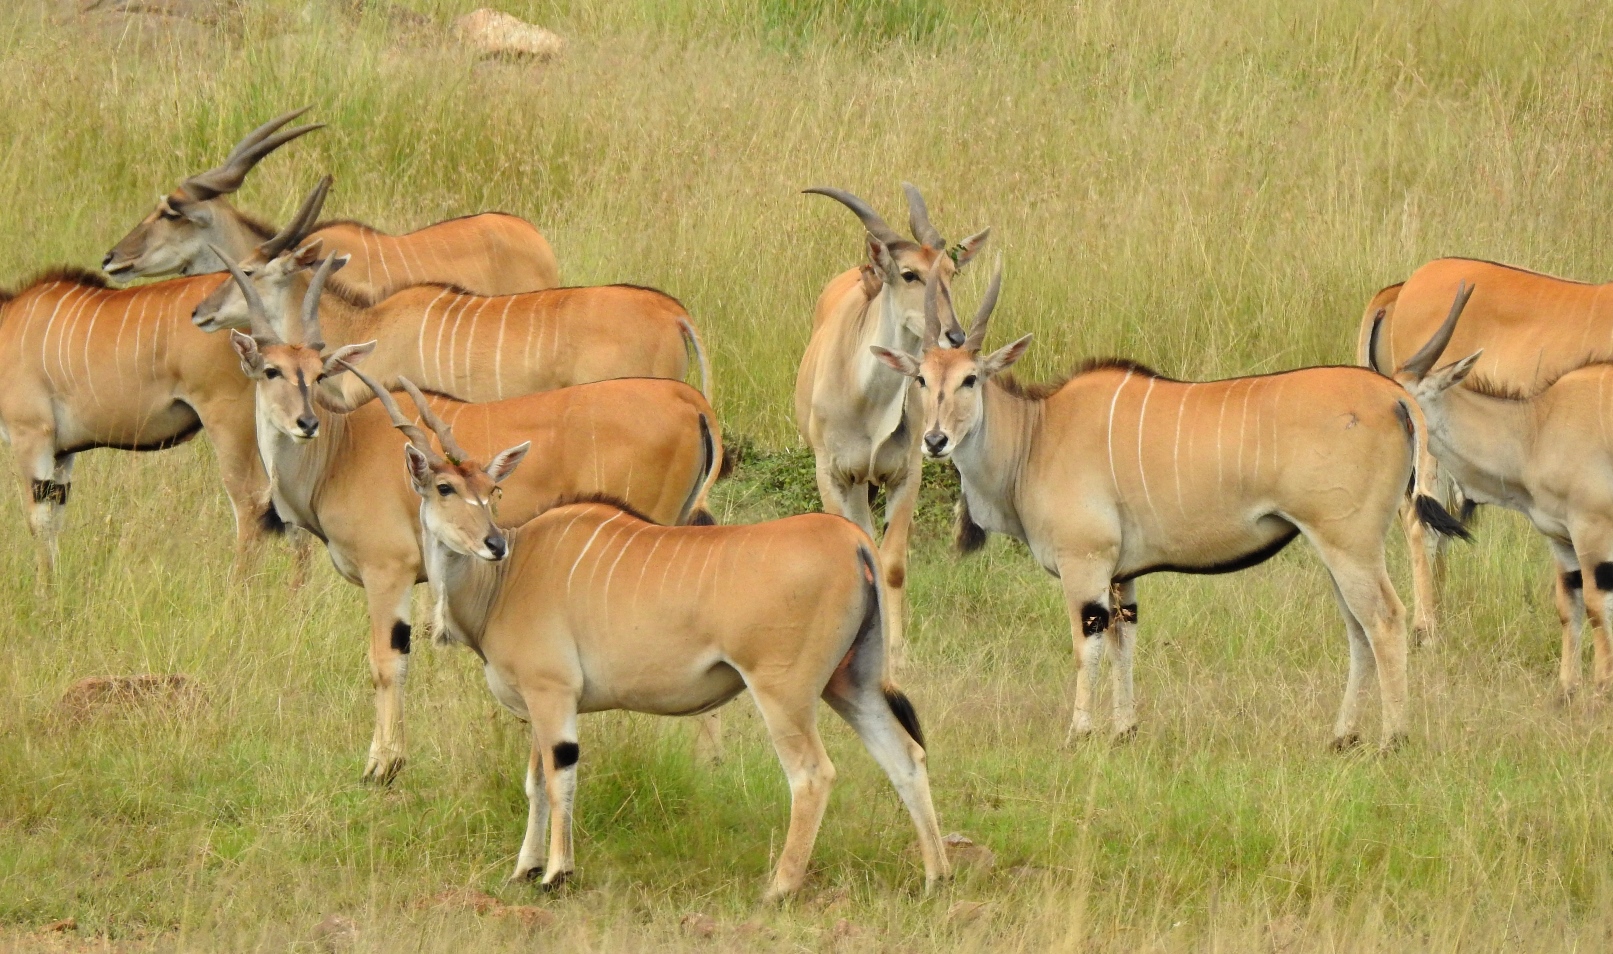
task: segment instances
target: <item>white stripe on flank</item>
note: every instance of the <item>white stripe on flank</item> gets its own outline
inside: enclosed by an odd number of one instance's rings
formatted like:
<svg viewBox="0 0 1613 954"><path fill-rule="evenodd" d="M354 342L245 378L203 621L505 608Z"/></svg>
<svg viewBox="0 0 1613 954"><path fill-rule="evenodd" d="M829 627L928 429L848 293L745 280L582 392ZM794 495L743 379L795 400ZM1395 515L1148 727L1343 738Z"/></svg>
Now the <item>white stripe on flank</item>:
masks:
<svg viewBox="0 0 1613 954"><path fill-rule="evenodd" d="M1113 395L1108 415L1107 434L1108 454L1112 481L1118 499L1120 491L1114 456L1113 434L1114 426L1114 416L1119 396L1125 385L1134 372L1129 368Z"/></svg>
<svg viewBox="0 0 1613 954"><path fill-rule="evenodd" d="M1243 456L1245 440L1245 434L1249 396L1253 389L1253 380L1249 379L1245 392L1240 419L1240 431L1238 445L1238 460L1237 469L1240 491L1244 488L1245 484L1243 468Z"/></svg>
<svg viewBox="0 0 1613 954"><path fill-rule="evenodd" d="M671 566L676 565L677 557L689 534L685 533L677 533L678 543L673 553L665 564L662 577L658 585L657 596L658 602L663 592Z"/></svg>
<svg viewBox="0 0 1613 954"><path fill-rule="evenodd" d="M706 572L716 547L708 546L706 549L706 558L703 562L697 578L697 586L695 595L697 604L704 590Z"/></svg>
<svg viewBox="0 0 1613 954"><path fill-rule="evenodd" d="M77 376L70 364L72 342L71 337L81 316L91 300L100 297L100 292L91 290L79 300L72 311L63 317L63 325L58 334L55 352L58 370L68 383L68 387L76 392L78 385Z"/></svg>
<svg viewBox="0 0 1613 954"><path fill-rule="evenodd" d="M651 526L645 525L638 528L621 546L616 558L612 563L605 582L600 592L605 602L605 610L602 622L605 631L609 632L609 611L611 603L609 597L609 588L616 569L622 558L631 546L635 538Z"/></svg>
<svg viewBox="0 0 1613 954"><path fill-rule="evenodd" d="M1242 381L1234 381L1223 391L1223 400L1219 412L1216 432L1217 474L1217 491L1218 495L1222 492L1224 484L1224 470L1223 463L1224 459L1223 442L1225 409L1232 391Z"/></svg>
<svg viewBox="0 0 1613 954"><path fill-rule="evenodd" d="M1607 374L1604 370L1598 377L1598 396L1597 401L1599 432L1600 441L1605 445L1606 439L1605 406L1603 395Z"/></svg>
<svg viewBox="0 0 1613 954"><path fill-rule="evenodd" d="M48 345L50 331L53 326L57 316L64 304L74 291L82 291L81 286L74 285L70 287L57 298L56 305L52 312L42 333L40 357L40 368L44 373L50 386L54 392L60 389L48 368L46 352Z"/></svg>
<svg viewBox="0 0 1613 954"><path fill-rule="evenodd" d="M393 288L390 269L387 263L384 246L387 240L377 234L375 239L377 254L385 279L385 287L377 291L378 295L389 294Z"/></svg>
<svg viewBox="0 0 1613 954"><path fill-rule="evenodd" d="M139 377L142 367L140 363L140 336L150 296L141 295L141 310L138 318L137 316L134 343L133 367L137 376L137 386L140 381ZM215 333L228 334L227 330Z"/></svg>
<svg viewBox="0 0 1613 954"><path fill-rule="evenodd" d="M459 303L460 297L456 295L445 308L438 320L438 331L434 347L434 375L433 380L437 381L439 387L448 387L442 383L443 379L441 364L441 339L447 324L451 319L455 304Z"/></svg>
<svg viewBox="0 0 1613 954"><path fill-rule="evenodd" d="M1180 458L1181 447L1180 442L1183 419L1185 415L1185 404L1189 393L1195 385L1190 383L1183 389L1182 398L1178 408L1178 413L1173 444L1173 469L1175 480L1175 488L1179 511L1182 516L1186 516L1185 505L1183 497Z"/></svg>
<svg viewBox="0 0 1613 954"><path fill-rule="evenodd" d="M567 593L569 598L571 591L572 580L581 561L601 531L612 522L623 515L622 511L618 511L608 519L600 524L595 530L579 553L568 575L567 584Z"/></svg>
<svg viewBox="0 0 1613 954"><path fill-rule="evenodd" d="M474 360L474 346L476 326L481 313L492 299L488 298L482 298L481 303L472 319L471 326L467 333L466 364L466 372L467 380L474 382L476 378Z"/></svg>
<svg viewBox="0 0 1613 954"><path fill-rule="evenodd" d="M424 352L424 337L430 321L431 311L442 297L448 293L447 289L442 289L438 294L426 307L420 319L417 347L418 347L418 374L424 378L425 373Z"/></svg>
<svg viewBox="0 0 1613 954"><path fill-rule="evenodd" d="M1158 379L1153 377L1149 377L1149 384L1141 405L1137 427L1137 446L1136 457L1138 469L1146 504L1151 516L1157 516L1151 499L1146 476L1146 466L1142 458L1144 425L1147 405L1153 389Z"/></svg>
<svg viewBox="0 0 1613 954"><path fill-rule="evenodd" d="M468 309L468 299L466 299L453 323L449 344L449 357L450 361L448 377L449 389L455 393L460 393L452 384L457 378L457 342L458 332L463 321L465 313Z"/></svg>
<svg viewBox="0 0 1613 954"><path fill-rule="evenodd" d="M98 408L103 406L99 399L94 380L95 377L90 358L90 347L93 336L93 329L100 313L111 293L109 293L98 302L95 312L91 316L90 323L87 329L83 353L83 361L91 396Z"/></svg>
<svg viewBox="0 0 1613 954"><path fill-rule="evenodd" d="M508 296L506 300L506 304L501 314L495 354L495 381L496 391L495 400L503 400L502 373L502 347L504 338L507 315L515 296Z"/></svg>
<svg viewBox="0 0 1613 954"><path fill-rule="evenodd" d="M118 377L118 387L121 391L125 386L124 378L125 370L121 348L121 342L123 334L130 317L131 306L127 303L122 310L122 316L120 320L118 332L115 338L113 351Z"/></svg>
<svg viewBox="0 0 1613 954"><path fill-rule="evenodd" d="M644 577L650 563L662 542L666 539L667 534L661 533L657 537L651 549L642 562L640 575L636 582L630 602L634 604L638 603Z"/></svg>
<svg viewBox="0 0 1613 954"><path fill-rule="evenodd" d="M1276 382L1277 390L1268 404L1273 408L1271 449L1273 458L1271 472L1273 479L1277 478L1281 463L1279 455L1281 445L1279 428L1282 405L1281 400L1281 395L1286 384L1286 377L1279 377Z"/></svg>

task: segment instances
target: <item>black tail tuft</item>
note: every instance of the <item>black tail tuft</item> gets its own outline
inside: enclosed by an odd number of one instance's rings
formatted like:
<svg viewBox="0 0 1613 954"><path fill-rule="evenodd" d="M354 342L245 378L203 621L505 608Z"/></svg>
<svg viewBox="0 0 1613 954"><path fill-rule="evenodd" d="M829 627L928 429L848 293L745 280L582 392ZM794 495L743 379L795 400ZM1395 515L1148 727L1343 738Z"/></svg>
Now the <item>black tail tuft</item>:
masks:
<svg viewBox="0 0 1613 954"><path fill-rule="evenodd" d="M287 528L287 523L281 518L271 501L259 516L258 521L260 529L266 534L276 536L285 535Z"/></svg>
<svg viewBox="0 0 1613 954"><path fill-rule="evenodd" d="M722 456L718 472L718 480L729 477L737 466L738 454L733 446L724 445L722 452Z"/></svg>
<svg viewBox="0 0 1613 954"><path fill-rule="evenodd" d="M714 517L710 512L704 508L697 508L690 516L687 523L688 526L715 526L717 523Z"/></svg>
<svg viewBox="0 0 1613 954"><path fill-rule="evenodd" d="M954 509L954 545L958 554L967 555L982 549L988 540L988 533L972 520L967 501L961 493Z"/></svg>
<svg viewBox="0 0 1613 954"><path fill-rule="evenodd" d="M1458 518L1464 526L1471 526L1475 524L1477 516L1479 505L1476 501L1465 498L1462 501L1459 513Z"/></svg>
<svg viewBox="0 0 1613 954"><path fill-rule="evenodd" d="M910 737L922 747L925 747L925 739L915 710L910 701L900 690L893 687L885 687L883 693L885 698L897 720Z"/></svg>
<svg viewBox="0 0 1613 954"><path fill-rule="evenodd" d="M1422 524L1439 535L1467 540L1471 540L1471 534L1461 521L1454 517L1433 497L1420 493L1415 500L1417 518Z"/></svg>

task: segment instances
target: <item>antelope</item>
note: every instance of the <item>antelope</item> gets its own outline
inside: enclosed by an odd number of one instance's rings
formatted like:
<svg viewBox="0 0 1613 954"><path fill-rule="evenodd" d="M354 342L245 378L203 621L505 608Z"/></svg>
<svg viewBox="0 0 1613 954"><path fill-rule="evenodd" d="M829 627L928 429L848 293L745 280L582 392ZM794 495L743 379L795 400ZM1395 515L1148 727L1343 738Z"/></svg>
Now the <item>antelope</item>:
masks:
<svg viewBox="0 0 1613 954"><path fill-rule="evenodd" d="M28 524L35 540L41 586L54 574L62 516L69 497L76 455L90 449L159 450L185 442L205 428L211 440L236 522L235 568L239 573L265 531L268 483L255 446L250 384L241 374L229 342L198 331L187 318L196 304L222 280L222 275L182 278L121 290L111 289L102 276L69 267L47 271L16 293L0 293L0 423L0 433L13 448Z"/></svg>
<svg viewBox="0 0 1613 954"><path fill-rule="evenodd" d="M363 778L387 784L404 765L403 690L411 641L410 597L414 584L424 581L416 500L395 464L404 435L395 430L396 407L384 386L354 366L377 348L373 341L327 349L318 316L322 287L334 264L327 258L313 276L301 314L302 343L291 343L275 332L248 279L227 262L252 307L252 334L231 331L228 338L253 389L259 453L270 476L273 507L285 520L321 538L339 575L364 589L370 618L369 657L377 721ZM697 392L680 382L653 379L617 380L475 405L435 396L427 399L406 379L400 383L416 402L422 421L435 432L448 459L469 459L450 427L484 458L501 467L510 460L488 450L526 441L539 447L546 464L507 484L502 519L519 524L565 496L599 492L617 494L660 522L709 521L704 502L720 456L711 408ZM335 380L350 370L381 398L345 414L332 411Z"/></svg>
<svg viewBox="0 0 1613 954"><path fill-rule="evenodd" d="M1569 371L1534 394L1512 384L1472 376L1484 349L1437 369L1433 368L1457 334L1467 295L1460 292L1445 321L1418 351L1396 370L1395 377L1414 396L1427 418L1430 451L1470 501L1506 507L1524 514L1548 542L1558 565L1554 599L1562 626L1562 650L1559 679L1564 698L1571 698L1580 686L1581 630L1587 617L1593 630L1595 687L1602 693L1613 684L1613 654L1609 650L1608 623L1613 610L1613 466L1613 434L1607 425L1613 406L1613 365L1598 363Z"/></svg>
<svg viewBox="0 0 1613 954"><path fill-rule="evenodd" d="M795 393L795 422L814 452L817 484L825 511L849 518L874 538L871 498L879 487L887 489L885 532L879 550L891 596L889 639L892 659L899 662L904 654L904 619L908 540L922 475L922 461L917 441L919 406L909 382L888 376L868 352L873 345L906 352L918 346L924 331L924 282L933 275L948 295L952 277L971 261L988 240L989 227L950 247L931 223L923 196L914 186L904 183L913 242L896 233L863 199L836 189L815 186L804 191L829 197L850 208L867 230L867 263L832 278L815 304L812 333L799 369ZM962 329L948 328L949 342L962 342Z"/></svg>
<svg viewBox="0 0 1613 954"><path fill-rule="evenodd" d="M1430 497L1417 466L1425 424L1414 400L1394 382L1363 368L1316 368L1212 382L1177 382L1134 362L1112 359L1087 362L1064 382L1024 386L1006 372L1029 348L1029 335L986 355L981 350L1000 289L1000 266L965 339L957 349L939 348L941 292L933 278L928 288L923 351L918 355L876 347L878 359L917 383L922 398L924 454L956 464L964 491L959 543L977 549L992 531L1025 541L1037 562L1061 581L1079 666L1070 740L1092 733L1093 684L1106 647L1114 652L1113 717L1117 737L1135 732L1132 657L1138 623L1136 579L1152 572L1221 573L1250 567L1270 558L1303 532L1331 575L1351 650L1349 679L1332 737L1337 749L1358 744L1357 713L1370 676L1379 678L1385 746L1396 744L1406 731L1405 619L1385 566L1384 535L1408 487L1416 488L1416 511L1436 531L1460 535L1463 528Z"/></svg>
<svg viewBox="0 0 1613 954"><path fill-rule="evenodd" d="M1534 395L1575 368L1613 355L1613 284L1593 284L1564 279L1487 261L1444 257L1420 266L1405 282L1382 289L1370 301L1358 330L1358 363L1391 375L1405 356L1414 353L1439 330L1447 304L1460 285L1485 287L1468 305L1450 347L1456 353L1484 352L1475 373L1490 386L1506 392ZM1426 546L1415 520L1405 521L1417 600L1417 633L1425 642L1434 642L1437 581L1444 573L1440 549ZM1462 503L1464 515L1474 503L1457 491L1451 498Z"/></svg>
<svg viewBox="0 0 1613 954"><path fill-rule="evenodd" d="M334 274L327 280L320 304L321 319L337 343L373 340L378 344L367 368L389 387L404 375L434 391L470 401L494 401L517 395L612 378L652 377L682 380L688 369L690 351L699 365L702 391L710 399L709 365L701 340L681 302L660 292L628 285L554 289L503 297L481 297L450 286L418 285L373 302ZM238 268L273 317L294 318L295 304L305 298L316 261L333 261L333 271L347 263L347 256L325 256L318 239L255 266L246 263ZM192 319L205 331L250 326L251 309L239 285L228 283L197 305ZM347 407L369 400L369 389L349 379L342 392Z"/></svg>
<svg viewBox="0 0 1613 954"><path fill-rule="evenodd" d="M444 221L404 235L391 235L351 220L301 223L334 250L354 257L348 282L368 297L381 297L411 285L426 282L450 283L482 294L503 295L558 286L558 266L548 241L526 220L502 213L482 213ZM121 280L176 275L192 276L225 271L224 258L238 262L275 241L275 229L235 208L228 200L259 161L276 148L324 125L316 124L282 128L307 111L307 107L284 114L257 128L239 143L220 166L184 180L172 193L158 199L155 209L109 251L101 264L106 274ZM215 246L224 250L223 258L211 248Z"/></svg>
<svg viewBox="0 0 1613 954"><path fill-rule="evenodd" d="M686 715L716 708L748 688L791 785L789 830L765 899L781 899L800 889L836 772L818 734L816 707L820 697L852 726L896 788L917 829L928 888L950 873L929 791L923 735L910 700L884 678L889 611L871 538L849 521L826 514L799 515L753 526L664 528L624 503L601 498L553 507L508 532L494 518L495 490L520 460L524 447L507 449L485 468L470 460L446 461L419 442L406 446L408 472L418 500L428 573L449 637L478 653L494 699L532 726L532 743L525 782L529 820L511 880L537 879L552 890L573 874L573 808L579 758L578 714L621 709L663 715Z"/></svg>

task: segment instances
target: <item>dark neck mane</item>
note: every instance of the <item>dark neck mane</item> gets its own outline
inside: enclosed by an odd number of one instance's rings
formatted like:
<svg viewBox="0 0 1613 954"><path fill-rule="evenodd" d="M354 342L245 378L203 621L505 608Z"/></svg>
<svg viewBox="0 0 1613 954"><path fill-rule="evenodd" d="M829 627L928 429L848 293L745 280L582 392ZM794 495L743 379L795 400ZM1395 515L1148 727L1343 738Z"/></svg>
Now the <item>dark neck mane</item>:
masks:
<svg viewBox="0 0 1613 954"><path fill-rule="evenodd" d="M50 267L37 274L17 287L15 291L0 290L0 302L8 301L25 292L37 287L53 283L67 283L92 288L106 289L111 287L109 281L103 273L68 265Z"/></svg>
<svg viewBox="0 0 1613 954"><path fill-rule="evenodd" d="M1004 373L993 377L992 381L1009 394L1017 398L1035 401L1043 400L1060 390L1072 380L1086 374L1107 370L1123 370L1139 376L1164 380L1173 380L1140 363L1130 359L1115 357L1085 359L1063 378L1043 383L1023 383L1010 373Z"/></svg>
<svg viewBox="0 0 1613 954"><path fill-rule="evenodd" d="M604 493L588 493L563 496L539 514L567 506L583 504L598 504L614 508L645 523L656 524L655 520L638 510L631 504L619 498Z"/></svg>

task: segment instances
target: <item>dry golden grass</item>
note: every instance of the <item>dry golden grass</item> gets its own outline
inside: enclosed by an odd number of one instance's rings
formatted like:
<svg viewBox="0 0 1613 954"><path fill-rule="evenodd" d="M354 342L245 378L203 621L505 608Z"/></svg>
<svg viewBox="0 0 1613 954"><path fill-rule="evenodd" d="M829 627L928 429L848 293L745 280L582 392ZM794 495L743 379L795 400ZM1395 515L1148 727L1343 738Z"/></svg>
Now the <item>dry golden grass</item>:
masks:
<svg viewBox="0 0 1613 954"><path fill-rule="evenodd" d="M840 773L807 898L780 911L754 908L787 814L784 780L745 702L731 706L732 758L711 773L691 765L687 726L618 714L584 721L578 889L557 899L502 885L523 825L521 728L493 705L469 654L420 647L409 683L410 767L387 792L357 784L370 718L360 593L323 569L306 592L288 597L279 553L246 588L229 585L229 515L204 443L159 455L87 454L77 471L59 590L37 602L20 507L0 512L0 926L0 947L244 950L314 949L313 926L332 914L353 920L352 950L646 949L1403 951L1605 950L1613 939L1613 723L1603 704L1554 702L1556 631L1544 551L1519 521L1496 513L1452 563L1445 647L1413 658L1414 742L1390 758L1323 751L1347 663L1341 628L1316 561L1300 547L1239 577L1147 579L1138 672L1143 728L1134 744L1060 750L1073 666L1058 592L1018 547L999 542L969 563L946 555L935 505L915 552L913 662L902 678L926 723L942 825L992 848L997 863L923 900L909 826L888 785L842 727L828 737ZM566 37L566 54L549 65L481 60L453 43L447 25L471 0L416 0L417 18L304 0L245 4L216 22L151 33L131 19L58 20L61 5L34 0L0 16L1 282L61 261L92 265L165 188L214 160L261 118L307 102L330 127L266 161L243 190L242 205L280 221L320 173L338 177L329 211L397 230L488 207L527 215L552 239L568 281L651 283L685 300L713 350L724 426L764 451L722 488L723 519L753 519L815 505L790 418L790 389L816 291L860 256L860 234L843 209L798 191L816 183L852 188L899 221L901 179L921 184L949 237L990 224L1009 269L998 333L1036 331L1028 372L1050 375L1080 355L1119 351L1186 378L1350 361L1359 313L1372 292L1437 254L1470 254L1586 278L1606 276L1613 18L1602 3L1333 4L1240 0L1214 5L729 0L719 3L497 3ZM184 672L205 687L196 708L139 707L82 722L55 714L59 694L83 675ZM553 911L553 926L413 904L456 886ZM77 922L69 937L30 933L64 916ZM947 913L959 901L990 903L972 922Z"/></svg>

